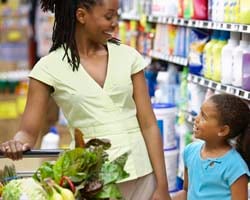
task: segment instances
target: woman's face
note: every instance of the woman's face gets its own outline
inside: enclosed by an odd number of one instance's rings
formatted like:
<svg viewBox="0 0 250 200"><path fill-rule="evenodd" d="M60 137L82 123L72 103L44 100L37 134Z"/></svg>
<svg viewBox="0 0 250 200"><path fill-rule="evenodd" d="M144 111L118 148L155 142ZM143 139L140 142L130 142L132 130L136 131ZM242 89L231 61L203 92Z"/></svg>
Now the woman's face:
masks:
<svg viewBox="0 0 250 200"><path fill-rule="evenodd" d="M117 0L102 0L101 3L98 3L89 10L87 10L85 17L85 22L83 25L83 31L86 37L92 41L101 43L105 43L110 39L111 39L118 24L118 15L119 1Z"/></svg>

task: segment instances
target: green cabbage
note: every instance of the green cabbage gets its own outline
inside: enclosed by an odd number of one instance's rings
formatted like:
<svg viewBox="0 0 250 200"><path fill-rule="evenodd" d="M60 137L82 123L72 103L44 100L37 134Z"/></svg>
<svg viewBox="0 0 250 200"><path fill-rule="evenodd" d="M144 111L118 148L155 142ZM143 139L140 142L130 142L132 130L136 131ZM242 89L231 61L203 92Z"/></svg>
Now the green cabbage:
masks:
<svg viewBox="0 0 250 200"><path fill-rule="evenodd" d="M19 179L10 181L7 185L4 186L3 192L2 196L4 200L19 200L23 199L28 200L48 200L49 198L46 192L40 184L32 178L26 178L22 179Z"/></svg>

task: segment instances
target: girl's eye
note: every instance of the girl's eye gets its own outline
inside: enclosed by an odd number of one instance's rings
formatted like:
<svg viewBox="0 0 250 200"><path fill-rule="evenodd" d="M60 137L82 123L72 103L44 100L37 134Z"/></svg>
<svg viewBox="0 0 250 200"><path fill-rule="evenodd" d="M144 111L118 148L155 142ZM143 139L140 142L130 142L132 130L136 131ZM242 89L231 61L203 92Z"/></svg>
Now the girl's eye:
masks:
<svg viewBox="0 0 250 200"><path fill-rule="evenodd" d="M113 14L109 14L104 17L108 20L111 20L112 19L114 15Z"/></svg>

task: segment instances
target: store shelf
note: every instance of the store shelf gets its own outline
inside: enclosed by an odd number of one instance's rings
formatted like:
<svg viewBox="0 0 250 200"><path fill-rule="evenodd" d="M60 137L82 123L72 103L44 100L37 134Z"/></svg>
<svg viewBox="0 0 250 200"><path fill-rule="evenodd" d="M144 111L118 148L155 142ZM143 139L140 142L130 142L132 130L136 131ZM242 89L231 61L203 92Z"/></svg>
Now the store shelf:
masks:
<svg viewBox="0 0 250 200"><path fill-rule="evenodd" d="M152 16L148 16L148 21L150 22L157 23L170 24L174 25L190 27L195 28L211 29L222 30L238 32L241 32L250 33L250 25L240 24L225 23L221 22L217 22L201 20L190 20L181 18L169 17L165 17L161 16L161 17L150 15Z"/></svg>
<svg viewBox="0 0 250 200"><path fill-rule="evenodd" d="M215 90L226 93L234 95L247 100L250 100L250 92L242 89L240 88L235 87L227 85L224 85L220 83L207 79L203 77L191 74L189 74L188 77L188 81L190 81L194 83L199 84L199 85L214 89Z"/></svg>
<svg viewBox="0 0 250 200"><path fill-rule="evenodd" d="M126 13L122 13L120 16L121 19L124 20L132 20L139 21L140 20L140 16L138 14Z"/></svg>
<svg viewBox="0 0 250 200"><path fill-rule="evenodd" d="M20 81L27 80L28 78L28 76L30 72L30 70L16 70L16 71L0 72L0 80L11 80Z"/></svg>
<svg viewBox="0 0 250 200"><path fill-rule="evenodd" d="M153 58L159 59L169 62L180 65L187 66L188 62L188 59L183 57L176 56L166 55L168 54L163 54L163 53L152 50L149 56L151 56Z"/></svg>

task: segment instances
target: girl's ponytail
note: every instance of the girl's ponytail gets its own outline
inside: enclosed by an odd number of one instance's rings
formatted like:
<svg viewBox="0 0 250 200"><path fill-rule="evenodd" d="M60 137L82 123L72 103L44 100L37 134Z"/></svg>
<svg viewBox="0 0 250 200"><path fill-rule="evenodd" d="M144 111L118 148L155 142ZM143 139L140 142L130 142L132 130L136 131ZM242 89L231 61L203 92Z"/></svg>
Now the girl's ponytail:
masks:
<svg viewBox="0 0 250 200"><path fill-rule="evenodd" d="M240 134L237 139L236 144L236 148L237 150L241 155L246 162L248 166L249 170L250 168L250 122L247 127L244 131L244 133Z"/></svg>

